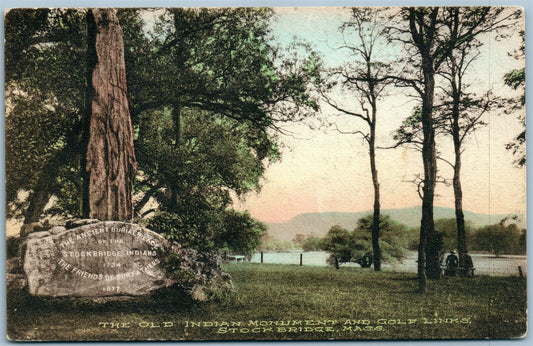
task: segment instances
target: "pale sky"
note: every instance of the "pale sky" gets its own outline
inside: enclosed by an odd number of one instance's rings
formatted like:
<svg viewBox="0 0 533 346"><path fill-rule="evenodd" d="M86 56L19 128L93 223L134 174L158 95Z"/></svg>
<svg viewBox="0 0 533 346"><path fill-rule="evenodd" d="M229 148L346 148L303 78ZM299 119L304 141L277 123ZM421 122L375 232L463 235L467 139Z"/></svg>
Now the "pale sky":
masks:
<svg viewBox="0 0 533 346"><path fill-rule="evenodd" d="M264 222L285 222L300 213L335 211L353 212L371 210L373 206L373 195L367 146L361 139L352 135L339 134L333 130L325 131L311 130L301 123L288 128L294 133L294 137L282 136L283 148L281 161L270 165L264 178L262 190L259 194L251 193L237 207L250 211L253 216ZM504 145L522 130L515 115L506 115L499 109L487 114L485 120L490 125L476 131L465 144L463 159L462 180L465 210L486 214L517 213L526 214L526 169L513 167L513 157ZM320 51L329 64L333 65L343 60L342 54L332 48L338 46L338 36L337 28L347 14L347 10L342 8L286 8L277 11L278 17L274 25L274 33L282 44L297 36L306 39ZM381 205L383 209L409 207L422 204L413 184L408 182L417 174L422 173L421 153L404 148L391 150L378 150L377 161L381 191ZM495 94L512 95L512 91L502 83L503 75L511 69L520 68L524 62L509 57L508 53L518 47L520 40L515 37L498 42L492 37L485 37L481 55L471 71L471 80L482 92L492 88ZM417 102L398 94L383 100L379 107L377 130L378 136L378 146L390 145L390 135L412 111ZM367 128L361 120L345 116L335 117L337 113L325 105L319 117L336 120L340 128L347 131ZM453 188L438 184L436 192L435 206L454 207ZM439 148L449 160L453 160L451 142L447 139L439 139ZM439 175L452 179L452 169L444 163L439 161Z"/></svg>

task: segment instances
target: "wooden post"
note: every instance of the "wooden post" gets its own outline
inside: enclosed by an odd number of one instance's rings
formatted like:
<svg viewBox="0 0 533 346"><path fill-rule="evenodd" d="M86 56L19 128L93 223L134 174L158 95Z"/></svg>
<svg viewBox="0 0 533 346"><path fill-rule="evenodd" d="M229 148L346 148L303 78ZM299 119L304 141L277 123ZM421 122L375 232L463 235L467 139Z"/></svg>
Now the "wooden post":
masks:
<svg viewBox="0 0 533 346"><path fill-rule="evenodd" d="M300 253L300 266L303 266L303 253Z"/></svg>
<svg viewBox="0 0 533 346"><path fill-rule="evenodd" d="M263 264L263 252L261 252L261 259L260 263Z"/></svg>
<svg viewBox="0 0 533 346"><path fill-rule="evenodd" d="M518 266L518 269L520 278L521 278L525 277L523 276L523 272L521 266Z"/></svg>

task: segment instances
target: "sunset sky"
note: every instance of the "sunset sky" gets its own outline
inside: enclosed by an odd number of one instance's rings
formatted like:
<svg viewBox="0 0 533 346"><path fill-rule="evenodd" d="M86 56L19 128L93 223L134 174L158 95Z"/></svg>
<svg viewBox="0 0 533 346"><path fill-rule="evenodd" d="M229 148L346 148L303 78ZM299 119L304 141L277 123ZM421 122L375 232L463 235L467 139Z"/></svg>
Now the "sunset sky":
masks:
<svg viewBox="0 0 533 346"><path fill-rule="evenodd" d="M269 167L265 176L261 193L249 193L237 206L250 211L252 215L264 222L283 222L301 213L335 211L363 211L372 209L373 197L367 146L359 136L338 134L334 129L311 130L304 123L283 128L291 131L293 136L282 136L282 159ZM462 178L464 196L464 209L473 212L492 214L503 213L526 213L526 169L513 167L513 156L504 147L522 128L515 115L505 115L502 110L495 110L486 114L485 120L489 125L472 134L464 146ZM307 40L321 53L327 64L333 65L343 62L344 54L334 48L339 46L339 35L337 28L348 15L347 9L338 8L277 9L277 17L273 26L275 38L283 45L296 36ZM422 171L421 154L405 147L392 150L378 150L377 160L381 189L382 209L408 207L420 205L421 201L411 180ZM522 67L524 63L508 55L520 44L518 36L497 42L491 34L484 37L480 56L470 72L471 83L481 92L491 88L496 95L510 96L514 93L503 84L503 75L511 69ZM391 90L392 95L384 99L379 106L377 130L379 146L391 145L391 134L411 112L417 101L403 95L407 90ZM324 104L322 110L316 117L336 122L343 131L350 131L367 128L361 120L340 115ZM454 207L452 187L438 184L435 206ZM439 147L445 157L452 160L453 154L450 139L437 139ZM439 175L451 179L452 171L448 165L439 161ZM387 55L388 47L383 49L382 54Z"/></svg>

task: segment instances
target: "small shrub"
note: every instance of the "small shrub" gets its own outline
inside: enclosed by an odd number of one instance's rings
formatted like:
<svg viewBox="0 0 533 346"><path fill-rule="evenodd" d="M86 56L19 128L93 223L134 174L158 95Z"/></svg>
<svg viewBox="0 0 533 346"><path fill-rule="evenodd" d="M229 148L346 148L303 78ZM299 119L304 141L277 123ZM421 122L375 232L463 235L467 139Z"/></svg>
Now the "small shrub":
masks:
<svg viewBox="0 0 533 346"><path fill-rule="evenodd" d="M171 279L175 282L174 287L190 295L192 299L202 301L207 300L215 296L220 296L233 289L231 278L227 273L223 272L220 257L216 251L206 252L201 253L189 248L185 248L176 242L172 242L169 247L160 249L160 267L167 275Z"/></svg>

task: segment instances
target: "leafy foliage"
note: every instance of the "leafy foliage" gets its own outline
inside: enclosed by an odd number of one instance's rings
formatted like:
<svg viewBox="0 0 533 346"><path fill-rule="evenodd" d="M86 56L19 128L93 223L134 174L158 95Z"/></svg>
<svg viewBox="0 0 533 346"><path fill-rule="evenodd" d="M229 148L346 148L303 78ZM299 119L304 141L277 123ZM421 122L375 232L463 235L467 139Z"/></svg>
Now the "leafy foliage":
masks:
<svg viewBox="0 0 533 346"><path fill-rule="evenodd" d="M297 245L292 241L280 240L276 239L267 233L264 233L260 239L260 243L256 250L262 252L279 252L291 250L297 248Z"/></svg>
<svg viewBox="0 0 533 346"><path fill-rule="evenodd" d="M56 195L59 201L58 210L62 207L61 202L72 200L69 196L79 195L79 178L75 172L79 170L80 134L85 102L86 72L85 56L86 42L83 33L85 24L83 11L70 9L16 9L6 13L6 176L7 180L6 193L9 215L20 214L28 204L18 204L19 191L32 191L34 195L39 191L45 190L49 197ZM77 206L67 205L68 210L62 210L68 215L77 215ZM66 173L61 179L61 173Z"/></svg>
<svg viewBox="0 0 533 346"><path fill-rule="evenodd" d="M184 247L179 244L170 242L168 248L160 249L159 259L161 258L159 266L173 282L171 289L181 291L194 300L203 301L217 297L222 297L229 293L233 288L231 281L231 277L222 271L220 255L213 251L207 251L199 252L189 248Z"/></svg>
<svg viewBox="0 0 533 346"><path fill-rule="evenodd" d="M442 237L443 245L443 249L452 250L457 248L457 224L455 218L451 218L447 219L441 219L435 220L435 229L437 233ZM474 229L470 222L466 222L465 225L467 243L472 245L472 236Z"/></svg>
<svg viewBox="0 0 533 346"><path fill-rule="evenodd" d="M525 68L514 70L513 70L509 72L504 75L504 80L505 84L513 88L514 89L516 89L525 84ZM524 100L526 99L522 99L522 105Z"/></svg>
<svg viewBox="0 0 533 346"><path fill-rule="evenodd" d="M187 216L186 216L164 211L158 211L155 215L146 221L146 224L148 228L164 236L166 239L177 242L179 244L200 250L208 250L214 248L213 238L214 232L213 225L205 223L200 225L204 227L202 232L198 232L197 228L191 227L187 224L193 224L195 220L187 219Z"/></svg>
<svg viewBox="0 0 533 346"><path fill-rule="evenodd" d="M350 262L352 259L352 250L356 245L353 240L349 231L340 226L336 225L331 228L323 239L322 244L322 249L328 252L333 256L337 258L339 262Z"/></svg>
<svg viewBox="0 0 533 346"><path fill-rule="evenodd" d="M259 245L261 236L266 232L266 225L252 218L250 214L246 212L241 212L233 210L227 210L225 215L223 232L217 235L215 241L218 244L224 244L225 247L236 253L247 255L252 255L257 246Z"/></svg>
<svg viewBox="0 0 533 346"><path fill-rule="evenodd" d="M311 235L305 238L301 244L302 249L305 251L318 251L322 249L322 239L318 237Z"/></svg>
<svg viewBox="0 0 533 346"><path fill-rule="evenodd" d="M248 213L228 209L221 215L209 210L205 211L208 214L198 215L198 219L190 219L191 215L159 211L152 217L147 220L147 227L162 235L166 238L184 246L203 251L217 250L223 248L239 254L251 255L255 249L259 244L261 237L266 230L266 226L252 218Z"/></svg>
<svg viewBox="0 0 533 346"><path fill-rule="evenodd" d="M352 233L337 225L333 226L322 240L322 249L329 252L341 262L356 261L366 254L372 252L371 234L373 219L372 214L358 220L357 226ZM381 215L379 227L380 229L380 248L382 248L382 258L387 261L391 261L397 259L401 259L407 250L407 227L390 219L389 215Z"/></svg>
<svg viewBox="0 0 533 346"><path fill-rule="evenodd" d="M525 105L525 66L524 68L512 70L504 75L504 80L505 84L516 90L516 89L520 89L522 92L521 96L517 99L511 100L509 110L521 109L521 113L519 113L518 117L524 128L513 140L513 141L506 144L506 149L511 151L516 158L515 163L517 166L522 167L526 165L526 150L525 146L526 142L525 117L523 106ZM525 55L525 32L521 30L520 35L522 39L522 43L515 55L518 58L524 59Z"/></svg>
<svg viewBox="0 0 533 346"><path fill-rule="evenodd" d="M194 111L183 111L181 118L181 137L177 140L173 135L173 118L170 110L165 109L144 113L139 118L138 139L135 141L140 174L142 178L137 180L138 189L147 194L148 190L161 206L170 210L176 210L195 200L194 204L202 203L208 205L225 205L230 202L229 192L233 191L239 196L251 190L259 188L259 180L265 169L264 156L276 157L278 151L269 138L252 126L206 112Z"/></svg>
<svg viewBox="0 0 533 346"><path fill-rule="evenodd" d="M505 225L500 223L483 227L477 230L474 235L475 240L473 249L475 250L493 253L497 256L504 254L526 254L526 229L521 230L514 224Z"/></svg>
<svg viewBox="0 0 533 346"><path fill-rule="evenodd" d="M407 247L407 237L408 229L406 226L391 219L389 215L381 215L379 224L380 234L380 246L382 249L382 258L386 261L390 261L400 259L404 257ZM356 257L360 257L365 253L371 251L371 240L369 235L372 229L373 217L370 215L358 220L358 225L354 232L354 239L362 244L366 241L369 243L362 249L355 253Z"/></svg>

